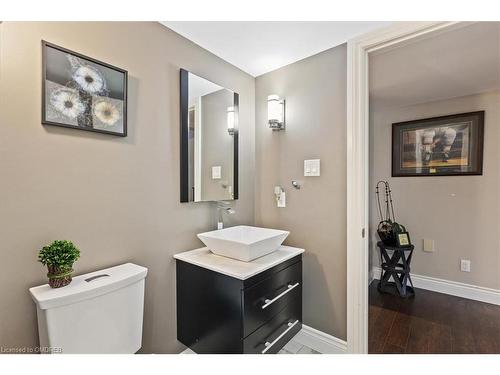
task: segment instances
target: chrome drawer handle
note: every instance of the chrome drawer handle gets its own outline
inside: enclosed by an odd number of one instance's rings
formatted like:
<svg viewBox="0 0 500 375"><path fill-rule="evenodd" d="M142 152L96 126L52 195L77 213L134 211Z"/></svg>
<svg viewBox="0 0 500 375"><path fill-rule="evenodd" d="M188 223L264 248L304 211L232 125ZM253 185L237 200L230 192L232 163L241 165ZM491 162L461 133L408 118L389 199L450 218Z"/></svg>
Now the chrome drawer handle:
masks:
<svg viewBox="0 0 500 375"><path fill-rule="evenodd" d="M290 284L288 285L286 290L275 297L276 298L271 299L267 299L264 301L265 303L266 304L262 305L262 309L264 309L266 308L273 303L295 288L300 285L298 281L296 284L292 285Z"/></svg>
<svg viewBox="0 0 500 375"><path fill-rule="evenodd" d="M285 335L296 325L299 323L299 320L297 320L293 323L289 322L288 324L288 328L282 333L273 341L270 343L266 341L264 345L265 345L265 349L260 353L264 354L270 349Z"/></svg>

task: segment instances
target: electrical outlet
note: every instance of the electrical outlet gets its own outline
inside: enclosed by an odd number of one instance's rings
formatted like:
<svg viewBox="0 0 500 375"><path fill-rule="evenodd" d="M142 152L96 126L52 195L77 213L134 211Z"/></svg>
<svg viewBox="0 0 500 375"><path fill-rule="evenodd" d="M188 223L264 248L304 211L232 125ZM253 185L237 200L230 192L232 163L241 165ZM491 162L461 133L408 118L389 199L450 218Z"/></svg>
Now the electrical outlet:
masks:
<svg viewBox="0 0 500 375"><path fill-rule="evenodd" d="M470 265L470 260L461 259L460 267L462 272L470 272L470 268L471 264Z"/></svg>

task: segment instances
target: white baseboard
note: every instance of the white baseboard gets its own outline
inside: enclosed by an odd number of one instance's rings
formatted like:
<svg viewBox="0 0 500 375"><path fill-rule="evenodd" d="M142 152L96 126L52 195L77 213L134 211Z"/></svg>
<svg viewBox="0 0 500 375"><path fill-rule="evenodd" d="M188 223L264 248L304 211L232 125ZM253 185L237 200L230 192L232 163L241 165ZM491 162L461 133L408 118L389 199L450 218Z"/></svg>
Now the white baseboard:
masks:
<svg viewBox="0 0 500 375"><path fill-rule="evenodd" d="M369 286L372 282L374 280L379 278L375 277L375 270L376 269L372 268L369 273L369 284L368 282Z"/></svg>
<svg viewBox="0 0 500 375"><path fill-rule="evenodd" d="M418 275L411 273L411 278L415 287L437 292L456 296L479 301L497 305L500 305L500 290L488 288L452 281L420 275ZM371 280L379 279L381 271L380 267L373 267L371 271Z"/></svg>
<svg viewBox="0 0 500 375"><path fill-rule="evenodd" d="M301 329L293 339L303 345L305 345L323 354L347 354L347 342L338 338L325 333L303 324Z"/></svg>

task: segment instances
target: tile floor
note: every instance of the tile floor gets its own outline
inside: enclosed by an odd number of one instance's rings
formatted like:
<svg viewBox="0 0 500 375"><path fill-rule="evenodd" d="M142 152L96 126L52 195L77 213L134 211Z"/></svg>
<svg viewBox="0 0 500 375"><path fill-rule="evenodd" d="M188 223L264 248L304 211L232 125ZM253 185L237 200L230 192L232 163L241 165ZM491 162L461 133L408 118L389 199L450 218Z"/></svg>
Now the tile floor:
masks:
<svg viewBox="0 0 500 375"><path fill-rule="evenodd" d="M287 343L284 347L278 354L321 354L321 353L307 346L303 345L294 339L293 339ZM180 354L197 354L194 352L189 348L185 350Z"/></svg>
<svg viewBox="0 0 500 375"><path fill-rule="evenodd" d="M284 347L278 354L322 354L307 346L303 345L297 341L293 339L287 343Z"/></svg>

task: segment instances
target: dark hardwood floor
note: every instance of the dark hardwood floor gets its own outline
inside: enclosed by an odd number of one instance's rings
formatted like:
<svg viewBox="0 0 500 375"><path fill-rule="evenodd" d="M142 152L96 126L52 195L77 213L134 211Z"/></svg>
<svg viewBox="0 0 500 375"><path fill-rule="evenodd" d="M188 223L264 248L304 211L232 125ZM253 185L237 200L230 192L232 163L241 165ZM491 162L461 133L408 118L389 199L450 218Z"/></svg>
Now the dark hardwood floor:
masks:
<svg viewBox="0 0 500 375"><path fill-rule="evenodd" d="M378 292L377 288L378 280L374 280L369 287L369 353L433 353L437 354L456 353L500 353L500 306L485 303L415 288L415 297L406 299Z"/></svg>

